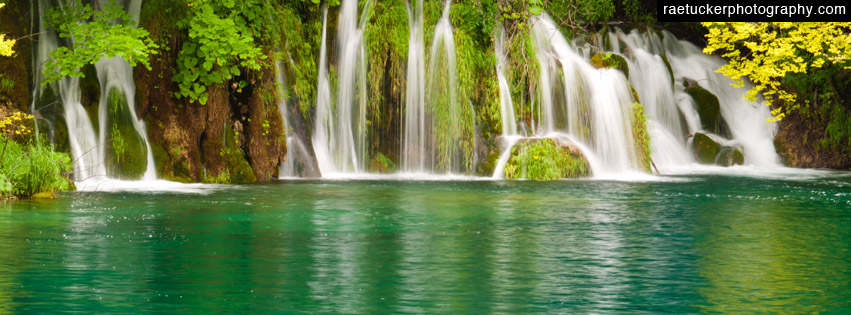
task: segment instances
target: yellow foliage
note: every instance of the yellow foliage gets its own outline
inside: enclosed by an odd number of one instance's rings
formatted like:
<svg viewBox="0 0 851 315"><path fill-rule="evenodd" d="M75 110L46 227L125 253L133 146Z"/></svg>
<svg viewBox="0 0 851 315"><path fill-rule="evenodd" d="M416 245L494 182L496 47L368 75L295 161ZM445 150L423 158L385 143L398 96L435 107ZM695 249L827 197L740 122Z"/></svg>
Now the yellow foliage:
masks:
<svg viewBox="0 0 851 315"><path fill-rule="evenodd" d="M33 116L22 112L16 112L11 115L6 117L0 118L0 132L4 137L9 138L14 135L18 135L25 136L32 133L32 128L27 127L25 123L28 121L33 119Z"/></svg>
<svg viewBox="0 0 851 315"><path fill-rule="evenodd" d="M707 55L717 51L730 62L717 70L735 81L734 86L740 87L744 85L744 77L755 83L745 96L749 101L755 101L760 93L766 98L766 105L787 103L795 102L796 96L779 88L782 78L788 73L806 73L808 69L821 68L828 63L841 63L849 60L851 49L851 23L845 22L818 23L766 22L749 23L741 22L730 23L712 22L704 22L703 25L709 29L708 43L704 51ZM775 120L781 120L784 114L777 106L772 112Z"/></svg>
<svg viewBox="0 0 851 315"><path fill-rule="evenodd" d="M0 55L5 56L11 56L14 52L13 47L16 42L14 39L10 40L5 39L5 34L0 34ZM3 8L5 5L5 3L0 3L0 8Z"/></svg>

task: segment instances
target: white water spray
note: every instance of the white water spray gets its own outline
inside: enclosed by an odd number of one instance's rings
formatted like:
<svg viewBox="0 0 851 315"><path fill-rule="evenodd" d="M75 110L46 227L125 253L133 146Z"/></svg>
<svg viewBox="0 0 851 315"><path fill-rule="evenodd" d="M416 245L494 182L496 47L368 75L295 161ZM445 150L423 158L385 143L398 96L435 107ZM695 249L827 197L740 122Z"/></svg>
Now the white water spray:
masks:
<svg viewBox="0 0 851 315"><path fill-rule="evenodd" d="M611 69L596 69L589 64L587 60L577 53L562 35L548 15L544 14L531 18L532 33L535 39L540 69L540 98L539 125L535 129L540 136L557 132L565 132L581 146L585 147L592 152L584 152L596 176L614 173L633 172L638 169L635 145L632 139L632 129L631 106L633 100L626 78L619 71Z"/></svg>
<svg viewBox="0 0 851 315"><path fill-rule="evenodd" d="M770 116L768 109L762 102L749 103L742 98L747 88L738 88L731 86L732 80L714 71L726 63L720 58L703 54L699 48L685 41L678 40L670 33L664 32L661 38L654 32L639 32L635 30L626 35L618 29L608 34L613 43L623 42L626 46L612 45L614 49L624 49L629 60L630 79L645 107L650 128L653 159L661 166L679 165L695 163L689 151L683 130L691 134L702 129L693 99L683 89L685 79L693 80L718 97L722 117L729 127L733 139L726 144L743 146L746 164L761 166L777 166L777 158L772 141L776 126L766 121ZM670 75L659 55L665 55L672 69L675 82L670 82Z"/></svg>
<svg viewBox="0 0 851 315"><path fill-rule="evenodd" d="M356 0L344 0L341 5L338 21L337 48L337 79L338 84L336 104L331 103L332 99L327 67L327 8L323 8L323 29L319 81L317 91L317 111L314 127L313 143L320 169L323 175L352 172L356 173L365 172L367 163L366 142L366 106L367 102L366 87L366 53L364 43L364 30L369 10L370 2L366 3L363 15L358 23L358 4Z"/></svg>
<svg viewBox="0 0 851 315"><path fill-rule="evenodd" d="M107 105L108 94L111 89L118 89L125 97L134 128L147 148L146 169L142 180L155 180L156 176L152 152L143 121L137 117L135 109L135 83L132 76L132 67L121 58L104 59L98 61L95 66L101 88L101 94L98 115L99 132L95 132L94 126L81 102L81 94L78 77L62 78L59 83L47 85L58 93L64 109L64 116L68 129L68 133L74 167L74 180L79 182L91 180L98 181L107 179L105 160L107 136ZM46 86L41 85L43 65L50 55L60 44L57 34L45 24L44 15L50 4L48 0L39 0L39 21L40 29L34 78L35 88L33 94L33 111L35 111L35 104L42 95ZM124 7L137 24L142 0L129 0L116 3Z"/></svg>
<svg viewBox="0 0 851 315"><path fill-rule="evenodd" d="M405 172L422 173L463 173L464 157L464 150L461 146L462 133L461 122L461 109L457 99L457 75L454 36L449 14L452 1L446 1L442 15L435 27L434 36L429 54L428 71L424 71L424 44L422 39L423 23L422 0L418 0L416 7L409 6L410 43L409 48L404 129L402 143L402 168Z"/></svg>

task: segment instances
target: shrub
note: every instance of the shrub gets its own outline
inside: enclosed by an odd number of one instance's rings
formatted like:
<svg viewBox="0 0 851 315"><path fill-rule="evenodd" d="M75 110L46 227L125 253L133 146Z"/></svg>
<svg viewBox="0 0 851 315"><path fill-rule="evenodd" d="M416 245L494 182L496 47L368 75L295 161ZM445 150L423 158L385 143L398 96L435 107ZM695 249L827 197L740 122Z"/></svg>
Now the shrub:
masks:
<svg viewBox="0 0 851 315"><path fill-rule="evenodd" d="M28 127L32 122L33 116L17 112L0 120L0 158L0 196L7 198L13 196L28 198L38 193L73 189L73 185L64 175L72 171L71 160L67 153L56 152L39 139L30 139L26 137L32 133L32 128Z"/></svg>

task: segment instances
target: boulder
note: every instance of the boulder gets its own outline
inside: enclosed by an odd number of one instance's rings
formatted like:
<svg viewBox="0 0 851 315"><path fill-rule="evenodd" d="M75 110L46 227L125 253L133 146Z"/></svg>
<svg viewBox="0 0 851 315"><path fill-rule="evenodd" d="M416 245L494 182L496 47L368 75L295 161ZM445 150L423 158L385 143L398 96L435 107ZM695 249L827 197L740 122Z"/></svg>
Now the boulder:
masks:
<svg viewBox="0 0 851 315"><path fill-rule="evenodd" d="M625 59L621 56L616 54L610 53L597 53L592 56L590 61L591 65L598 69L607 68L613 68L621 71L629 79L629 70L628 65Z"/></svg>
<svg viewBox="0 0 851 315"><path fill-rule="evenodd" d="M590 175L590 168L587 160L577 146L564 140L549 138L530 138L519 141L512 149L511 155L503 173L506 179L528 179L540 181L554 180L564 178L575 178L586 177Z"/></svg>
<svg viewBox="0 0 851 315"><path fill-rule="evenodd" d="M713 164L723 166L740 165L744 165L744 156L742 148L738 145L723 145L721 140L705 133L699 132L694 135L692 143L695 159L702 164Z"/></svg>
<svg viewBox="0 0 851 315"><path fill-rule="evenodd" d="M721 134L721 129L722 119L720 111L720 103L717 97L713 94L699 85L698 85L696 81L686 78L684 81L684 87L686 92L691 96L695 103L697 111L701 121L702 129L717 134Z"/></svg>

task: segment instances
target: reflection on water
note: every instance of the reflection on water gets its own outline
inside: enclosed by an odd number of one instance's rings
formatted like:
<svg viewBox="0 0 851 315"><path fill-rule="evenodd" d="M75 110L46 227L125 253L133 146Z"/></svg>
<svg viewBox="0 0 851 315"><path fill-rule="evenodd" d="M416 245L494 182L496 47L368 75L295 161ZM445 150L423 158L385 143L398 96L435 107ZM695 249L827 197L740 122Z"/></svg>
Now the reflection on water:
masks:
<svg viewBox="0 0 851 315"><path fill-rule="evenodd" d="M594 181L527 182L295 181L218 190L206 195L105 193L70 195L51 202L11 202L0 206L0 313L50 313L61 311L88 313L231 312L235 311L333 313L505 313L552 312L608 313L661 312L684 313L776 313L851 312L851 197L847 191L849 178L835 177L790 181L688 174L688 180L645 183Z"/></svg>

